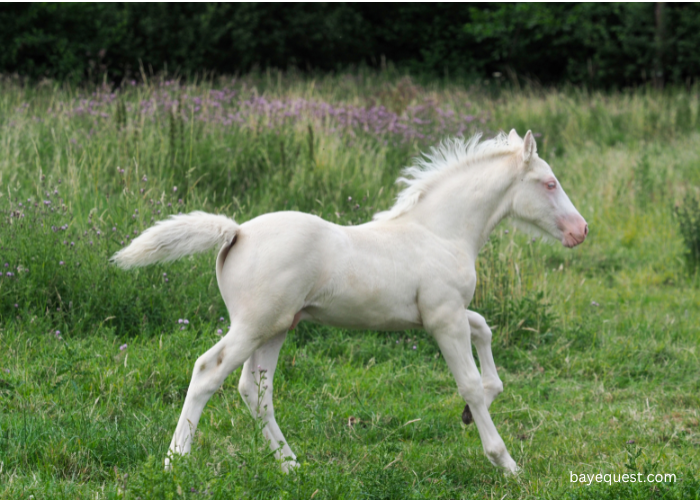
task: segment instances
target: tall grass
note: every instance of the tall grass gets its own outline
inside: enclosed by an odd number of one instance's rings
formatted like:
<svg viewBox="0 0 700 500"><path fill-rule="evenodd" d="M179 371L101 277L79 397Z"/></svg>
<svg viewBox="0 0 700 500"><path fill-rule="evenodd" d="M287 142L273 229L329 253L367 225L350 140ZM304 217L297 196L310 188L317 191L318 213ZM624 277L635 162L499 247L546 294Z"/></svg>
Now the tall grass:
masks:
<svg viewBox="0 0 700 500"><path fill-rule="evenodd" d="M217 497L416 498L491 496L586 498L586 492L567 483L568 469L598 472L625 470L631 453L640 453L635 468L681 473L684 483L653 486L673 498L682 498L697 483L699 302L697 277L686 264L689 224L674 213L676 203L695 214L685 197L700 185L700 107L695 90L634 91L605 94L577 89L492 92L453 84L419 84L415 80L365 73L309 78L275 73L189 83L161 78L123 87L73 88L50 83L30 88L9 79L0 80L0 398L0 497L140 497L196 496L205 491ZM274 210L302 210L340 224L360 224L391 205L399 187L392 183L412 157L447 136L482 131L487 135L513 128L535 132L539 149L590 226L587 243L572 251L530 238L505 223L495 230L478 261L479 282L473 305L493 325L495 357L507 390L492 408L498 428L525 472L519 479L505 479L484 460L476 431L459 427L461 405L450 376L432 340L423 332L354 333L302 323L285 343L275 384L278 421L305 465L292 477L281 476L236 394L234 373L205 409L193 456L181 460L174 475L161 472L161 461L182 404L194 359L216 340L228 321L213 272L213 254L125 273L108 264L108 257L153 223L174 213L200 209L232 215L239 223ZM648 497L651 485L593 488L599 497Z"/></svg>

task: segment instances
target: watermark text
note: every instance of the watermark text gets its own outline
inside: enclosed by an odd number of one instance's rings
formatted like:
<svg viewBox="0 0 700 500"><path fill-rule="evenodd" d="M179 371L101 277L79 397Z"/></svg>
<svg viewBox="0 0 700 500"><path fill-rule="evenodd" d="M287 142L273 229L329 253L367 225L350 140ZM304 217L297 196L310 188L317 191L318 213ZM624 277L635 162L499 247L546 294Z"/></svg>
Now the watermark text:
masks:
<svg viewBox="0 0 700 500"><path fill-rule="evenodd" d="M655 473L645 474L640 472L638 473L613 474L609 473L605 474L577 474L570 470L570 483L581 483L589 486L593 483L606 483L611 486L614 483L663 483L676 483L676 474L661 473L653 474Z"/></svg>

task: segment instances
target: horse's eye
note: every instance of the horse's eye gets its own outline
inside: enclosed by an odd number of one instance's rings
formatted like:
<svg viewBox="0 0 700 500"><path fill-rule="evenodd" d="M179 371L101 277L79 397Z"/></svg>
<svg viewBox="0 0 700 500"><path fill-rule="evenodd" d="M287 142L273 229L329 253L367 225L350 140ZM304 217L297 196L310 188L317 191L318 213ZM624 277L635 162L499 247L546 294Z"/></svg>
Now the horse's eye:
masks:
<svg viewBox="0 0 700 500"><path fill-rule="evenodd" d="M550 191L551 190L555 189L556 185L556 183L552 181L548 183L547 182L547 187Z"/></svg>

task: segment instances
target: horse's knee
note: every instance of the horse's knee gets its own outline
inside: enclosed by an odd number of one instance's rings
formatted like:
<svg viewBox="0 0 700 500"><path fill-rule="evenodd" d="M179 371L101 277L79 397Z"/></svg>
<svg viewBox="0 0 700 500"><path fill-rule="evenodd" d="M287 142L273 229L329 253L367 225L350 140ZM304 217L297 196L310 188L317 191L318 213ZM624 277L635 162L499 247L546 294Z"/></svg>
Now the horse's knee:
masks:
<svg viewBox="0 0 700 500"><path fill-rule="evenodd" d="M486 343L490 344L492 340L492 332L484 317L479 314L469 310L468 316L472 337L477 342Z"/></svg>
<svg viewBox="0 0 700 500"><path fill-rule="evenodd" d="M488 383L484 383L484 390L494 395L494 397L502 393L504 388L502 381L500 379L496 381L489 381Z"/></svg>
<svg viewBox="0 0 700 500"><path fill-rule="evenodd" d="M488 408L494 400L503 392L503 384L500 379L495 381L488 381L483 383L485 400Z"/></svg>
<svg viewBox="0 0 700 500"><path fill-rule="evenodd" d="M458 389L461 396L467 404L477 404L483 401L484 395L484 390L480 376L475 377L469 377L462 381L458 385Z"/></svg>

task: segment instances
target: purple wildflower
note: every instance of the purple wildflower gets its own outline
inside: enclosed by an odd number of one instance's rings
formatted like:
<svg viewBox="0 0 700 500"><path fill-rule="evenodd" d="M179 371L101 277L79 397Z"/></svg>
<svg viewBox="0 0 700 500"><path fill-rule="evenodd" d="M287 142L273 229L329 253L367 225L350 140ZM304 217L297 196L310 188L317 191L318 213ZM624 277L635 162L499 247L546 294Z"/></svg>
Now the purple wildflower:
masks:
<svg viewBox="0 0 700 500"><path fill-rule="evenodd" d="M124 351L126 348L127 350L128 344L124 343L126 344L124 344L119 347L120 351Z"/></svg>

